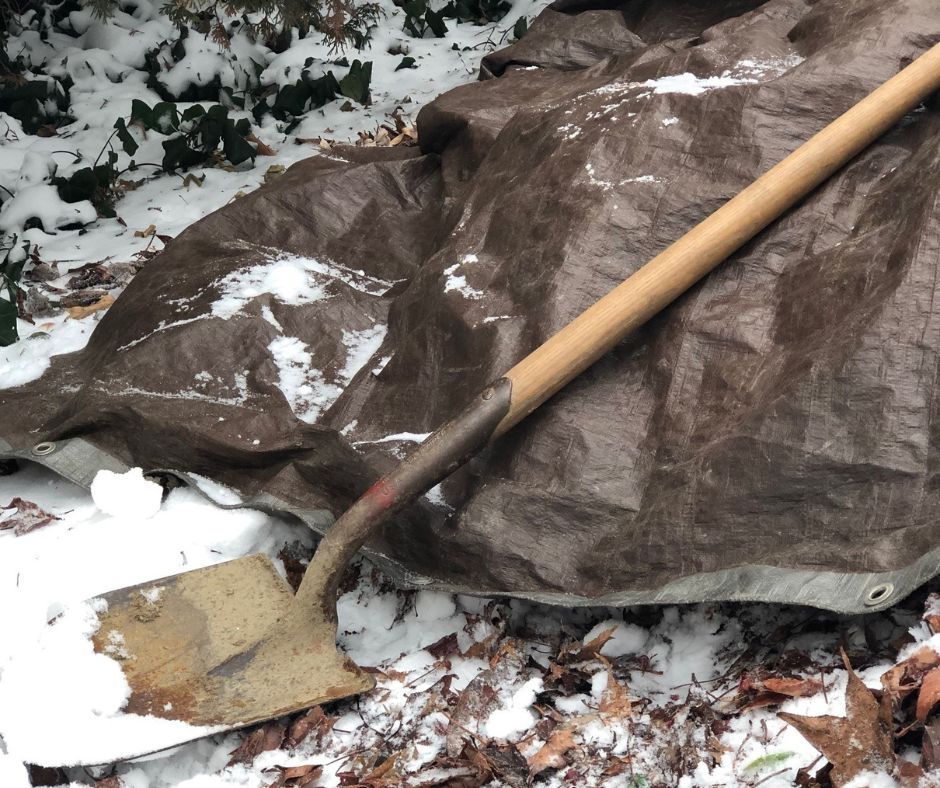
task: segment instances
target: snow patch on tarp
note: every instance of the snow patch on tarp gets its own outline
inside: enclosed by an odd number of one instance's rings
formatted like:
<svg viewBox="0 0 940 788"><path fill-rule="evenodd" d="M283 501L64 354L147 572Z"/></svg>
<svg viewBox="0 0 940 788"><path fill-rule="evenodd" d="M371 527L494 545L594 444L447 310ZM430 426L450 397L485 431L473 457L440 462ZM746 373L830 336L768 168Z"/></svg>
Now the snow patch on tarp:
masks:
<svg viewBox="0 0 940 788"><path fill-rule="evenodd" d="M273 340L268 347L278 371L278 386L297 418L308 423L315 423L322 412L332 404L342 394L342 389L337 385L326 381L322 372L312 366L313 357L302 340L295 337L280 336Z"/></svg>
<svg viewBox="0 0 940 788"><path fill-rule="evenodd" d="M623 92L647 87L650 95L682 94L695 96L713 90L760 83L767 77L774 78L803 62L803 57L794 54L783 58L763 60L748 59L740 61L734 68L726 70L717 76L700 77L690 72L685 72L637 82L616 82L597 88L591 92L598 95Z"/></svg>
<svg viewBox="0 0 940 788"><path fill-rule="evenodd" d="M306 343L297 337L282 336L275 338L267 347L278 369L278 386L298 418L308 423L315 423L323 412L339 398L345 387L362 368L369 362L384 340L387 329L386 325L378 324L370 328L360 331L343 331L343 344L349 350L345 362L332 382L327 380L322 370L313 367L313 356Z"/></svg>
<svg viewBox="0 0 940 788"><path fill-rule="evenodd" d="M338 282L367 295L383 296L395 283L369 276L363 272L330 262L323 262L313 258L285 255L275 259L237 270L219 280L216 285L222 296L212 304L212 316L228 319L236 315L253 299L264 294L271 294L281 303L289 305L299 305L329 297L328 284Z"/></svg>

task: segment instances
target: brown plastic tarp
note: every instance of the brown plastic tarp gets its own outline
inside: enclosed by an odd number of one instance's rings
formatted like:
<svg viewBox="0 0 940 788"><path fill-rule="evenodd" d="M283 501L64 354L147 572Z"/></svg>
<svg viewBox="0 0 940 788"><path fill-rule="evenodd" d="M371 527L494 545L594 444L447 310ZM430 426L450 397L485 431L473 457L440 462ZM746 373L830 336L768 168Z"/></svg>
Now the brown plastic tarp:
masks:
<svg viewBox="0 0 940 788"><path fill-rule="evenodd" d="M300 162L276 181L193 225L142 270L98 325L86 350L62 357L36 382L0 393L0 447L86 483L97 468L132 465L207 476L236 488L254 505L295 513L321 531L370 481L505 369L910 60L940 40L940 5L934 0L641 0L595 4L559 0L536 20L524 39L483 59L482 80L444 94L419 114L420 149L341 149ZM567 604L762 599L860 611L893 603L940 567L938 390L940 230L940 113L923 106L809 198L374 540L367 551L404 583L479 593L502 593ZM31 453L41 441L55 442L49 454Z"/></svg>

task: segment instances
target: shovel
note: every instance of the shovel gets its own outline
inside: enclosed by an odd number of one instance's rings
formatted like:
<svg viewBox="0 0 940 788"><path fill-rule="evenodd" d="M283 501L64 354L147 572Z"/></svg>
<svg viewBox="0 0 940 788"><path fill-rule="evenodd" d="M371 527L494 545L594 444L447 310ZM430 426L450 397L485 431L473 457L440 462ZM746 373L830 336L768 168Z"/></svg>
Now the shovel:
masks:
<svg viewBox="0 0 940 788"><path fill-rule="evenodd" d="M520 421L639 326L649 319L875 140L940 86L940 43L833 122L606 295L480 393L462 413L436 431L403 462L377 482L338 519L320 543L295 596L265 556L256 555L109 593L94 647L105 654L115 631L121 634L128 658L121 663L132 691L126 712L174 719L219 730L237 729L372 689L373 679L336 648L336 600L339 581L348 562L382 523Z"/></svg>

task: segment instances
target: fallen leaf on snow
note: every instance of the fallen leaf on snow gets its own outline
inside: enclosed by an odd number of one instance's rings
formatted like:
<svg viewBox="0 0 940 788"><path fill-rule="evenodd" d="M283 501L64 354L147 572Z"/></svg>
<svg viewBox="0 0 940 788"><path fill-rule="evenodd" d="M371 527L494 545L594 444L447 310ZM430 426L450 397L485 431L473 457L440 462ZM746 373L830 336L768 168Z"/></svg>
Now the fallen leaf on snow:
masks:
<svg viewBox="0 0 940 788"><path fill-rule="evenodd" d="M940 668L934 668L924 676L918 696L916 707L916 717L918 721L924 722L929 714L940 700Z"/></svg>
<svg viewBox="0 0 940 788"><path fill-rule="evenodd" d="M267 168L264 174L263 179L266 184L275 178L281 175L286 171L286 166L278 164L273 164Z"/></svg>
<svg viewBox="0 0 940 788"><path fill-rule="evenodd" d="M156 233L156 228L154 224L150 224L148 227L142 230L136 230L134 233L134 237L143 238L154 236Z"/></svg>
<svg viewBox="0 0 940 788"><path fill-rule="evenodd" d="M568 764L563 755L576 746L573 729L568 726L562 726L555 730L548 740L534 755L527 759L530 769L530 775L534 776L548 769L559 769Z"/></svg>
<svg viewBox="0 0 940 788"><path fill-rule="evenodd" d="M280 778L269 788L280 788L283 786L290 786L290 788L305 788L318 780L322 773L322 767L318 765L308 764L286 767L276 767L281 770Z"/></svg>
<svg viewBox="0 0 940 788"><path fill-rule="evenodd" d="M612 673L608 672L608 681L599 705L599 709L604 715L619 717L629 716L632 712L632 702L627 687L616 679Z"/></svg>
<svg viewBox="0 0 940 788"><path fill-rule="evenodd" d="M602 648L614 635L616 631L616 627L612 627L601 632L589 642L582 645L576 643L564 650L560 653L557 661L561 664L574 664L594 659L598 657Z"/></svg>
<svg viewBox="0 0 940 788"><path fill-rule="evenodd" d="M251 764L257 755L263 752L279 749L283 743L286 731L286 725L279 722L270 722L254 730L245 737L241 743L232 753L227 766L233 766L237 764Z"/></svg>
<svg viewBox="0 0 940 788"><path fill-rule="evenodd" d="M872 692L856 674L843 653L843 657L848 675L845 717L824 716L812 717L780 712L779 717L791 725L833 764L831 775L834 787L842 786L863 771L882 771L893 772L895 765L892 728L882 720L880 705Z"/></svg>
<svg viewBox="0 0 940 788"><path fill-rule="evenodd" d="M894 711L907 696L920 687L924 675L940 666L940 655L934 649L925 646L917 650L909 657L884 673L881 677L883 692L881 701L882 707L882 718L886 721L892 720Z"/></svg>
<svg viewBox="0 0 940 788"><path fill-rule="evenodd" d="M378 781L387 781L388 778L394 777L397 783L400 777L395 770L401 751L393 754L361 779L361 783L366 784L374 783Z"/></svg>
<svg viewBox="0 0 940 788"><path fill-rule="evenodd" d="M115 301L114 297L109 294L105 294L97 301L87 306L76 306L67 308L68 315L73 319L80 320L96 312L108 309Z"/></svg>
<svg viewBox="0 0 940 788"><path fill-rule="evenodd" d="M249 134L246 138L248 141L254 143L256 147L256 151L259 156L272 156L276 155L277 151L263 142L254 134Z"/></svg>
<svg viewBox="0 0 940 788"><path fill-rule="evenodd" d="M316 745L322 744L323 737L333 728L337 718L326 715L321 706L316 706L294 719L290 725L287 735L287 743L293 747L307 739L312 733L316 733Z"/></svg>
<svg viewBox="0 0 940 788"><path fill-rule="evenodd" d="M61 519L56 516L43 510L35 503L16 497L11 500L5 507L0 507L0 530L12 530L16 536L21 536L45 526L52 522Z"/></svg>
<svg viewBox="0 0 940 788"><path fill-rule="evenodd" d="M443 637L434 643L426 647L426 650L437 659L440 660L458 653L459 649L458 639L456 633L452 633Z"/></svg>
<svg viewBox="0 0 940 788"><path fill-rule="evenodd" d="M823 685L820 680L809 678L767 678L762 681L764 688L772 692L792 698L812 696L822 691Z"/></svg>

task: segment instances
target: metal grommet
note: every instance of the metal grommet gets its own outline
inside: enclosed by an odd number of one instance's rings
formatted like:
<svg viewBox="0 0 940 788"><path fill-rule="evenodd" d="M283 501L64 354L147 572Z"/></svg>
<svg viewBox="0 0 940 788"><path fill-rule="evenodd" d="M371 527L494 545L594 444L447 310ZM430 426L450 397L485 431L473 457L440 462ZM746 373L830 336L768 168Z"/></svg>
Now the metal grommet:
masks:
<svg viewBox="0 0 940 788"><path fill-rule="evenodd" d="M31 450L33 455L38 456L45 456L53 453L56 449L56 444L53 442L41 442L35 445Z"/></svg>
<svg viewBox="0 0 940 788"><path fill-rule="evenodd" d="M875 606L885 601L894 592L895 586L891 583L883 583L872 587L868 592L865 601L865 606Z"/></svg>

